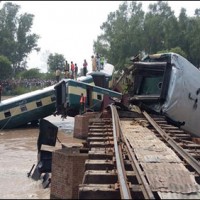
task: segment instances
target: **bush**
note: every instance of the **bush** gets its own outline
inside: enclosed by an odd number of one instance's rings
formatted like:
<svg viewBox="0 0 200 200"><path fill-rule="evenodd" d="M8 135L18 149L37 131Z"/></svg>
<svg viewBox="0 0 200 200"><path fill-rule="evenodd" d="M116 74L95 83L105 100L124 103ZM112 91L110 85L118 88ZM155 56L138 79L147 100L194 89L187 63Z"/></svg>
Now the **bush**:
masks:
<svg viewBox="0 0 200 200"><path fill-rule="evenodd" d="M12 73L12 70L11 63L8 59L8 58L2 55L0 55L0 80L4 80L11 77Z"/></svg>

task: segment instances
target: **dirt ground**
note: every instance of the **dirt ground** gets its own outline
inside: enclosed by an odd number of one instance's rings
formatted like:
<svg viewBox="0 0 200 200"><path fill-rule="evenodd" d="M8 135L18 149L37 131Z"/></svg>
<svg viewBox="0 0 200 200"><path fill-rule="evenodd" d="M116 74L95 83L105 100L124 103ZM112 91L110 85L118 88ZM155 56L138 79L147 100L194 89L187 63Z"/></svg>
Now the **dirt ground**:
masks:
<svg viewBox="0 0 200 200"><path fill-rule="evenodd" d="M42 180L36 181L26 175L34 164L37 165L37 141L39 132L39 128L35 127L36 128L31 128L27 128L7 130L0 130L0 150L1 154L0 159L0 179L1 177L0 186L0 198L3 199L50 199L50 188L44 189L42 185ZM81 145L84 140L74 138L73 135L74 122L74 118L69 118L62 120L60 116L54 117L53 115L46 118L45 119L56 125L59 129L58 134L58 139L56 143L56 149L62 148L60 142L65 145L69 146L74 145Z"/></svg>

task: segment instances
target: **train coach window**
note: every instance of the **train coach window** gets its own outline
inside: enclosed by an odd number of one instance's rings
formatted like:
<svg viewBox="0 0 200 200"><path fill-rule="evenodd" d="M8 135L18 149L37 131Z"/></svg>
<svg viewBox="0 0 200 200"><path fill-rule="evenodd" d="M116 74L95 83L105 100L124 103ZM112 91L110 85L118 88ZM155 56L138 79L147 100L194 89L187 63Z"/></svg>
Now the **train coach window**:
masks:
<svg viewBox="0 0 200 200"><path fill-rule="evenodd" d="M37 101L36 103L37 107L41 107L42 106L42 102L41 101Z"/></svg>
<svg viewBox="0 0 200 200"><path fill-rule="evenodd" d="M20 105L20 108L22 112L27 111L27 109L26 105Z"/></svg>
<svg viewBox="0 0 200 200"><path fill-rule="evenodd" d="M6 119L7 118L11 116L11 115L10 111L8 111L4 113Z"/></svg>
<svg viewBox="0 0 200 200"><path fill-rule="evenodd" d="M98 94L97 97L98 100L102 100L102 96Z"/></svg>

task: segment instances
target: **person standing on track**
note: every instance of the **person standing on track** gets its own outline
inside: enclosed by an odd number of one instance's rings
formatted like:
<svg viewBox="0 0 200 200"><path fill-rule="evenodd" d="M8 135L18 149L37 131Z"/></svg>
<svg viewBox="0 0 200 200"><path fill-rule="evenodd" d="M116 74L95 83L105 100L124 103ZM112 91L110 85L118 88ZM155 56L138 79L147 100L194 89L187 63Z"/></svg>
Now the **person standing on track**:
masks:
<svg viewBox="0 0 200 200"><path fill-rule="evenodd" d="M84 113L85 109L85 98L83 94L84 93L81 93L80 102L80 115L82 115Z"/></svg>

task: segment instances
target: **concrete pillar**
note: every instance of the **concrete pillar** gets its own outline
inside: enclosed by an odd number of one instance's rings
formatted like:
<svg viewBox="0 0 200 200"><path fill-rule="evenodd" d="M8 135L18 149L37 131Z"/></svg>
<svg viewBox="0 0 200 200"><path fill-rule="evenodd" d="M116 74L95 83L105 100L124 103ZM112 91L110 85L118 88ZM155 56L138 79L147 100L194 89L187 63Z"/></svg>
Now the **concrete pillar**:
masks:
<svg viewBox="0 0 200 200"><path fill-rule="evenodd" d="M78 189L80 183L81 185L83 177L85 168L85 161L88 157L88 153L81 153L80 149L82 148L78 147L65 147L67 148L60 149L53 152L52 159L52 167L51 184L50 199L78 199Z"/></svg>

